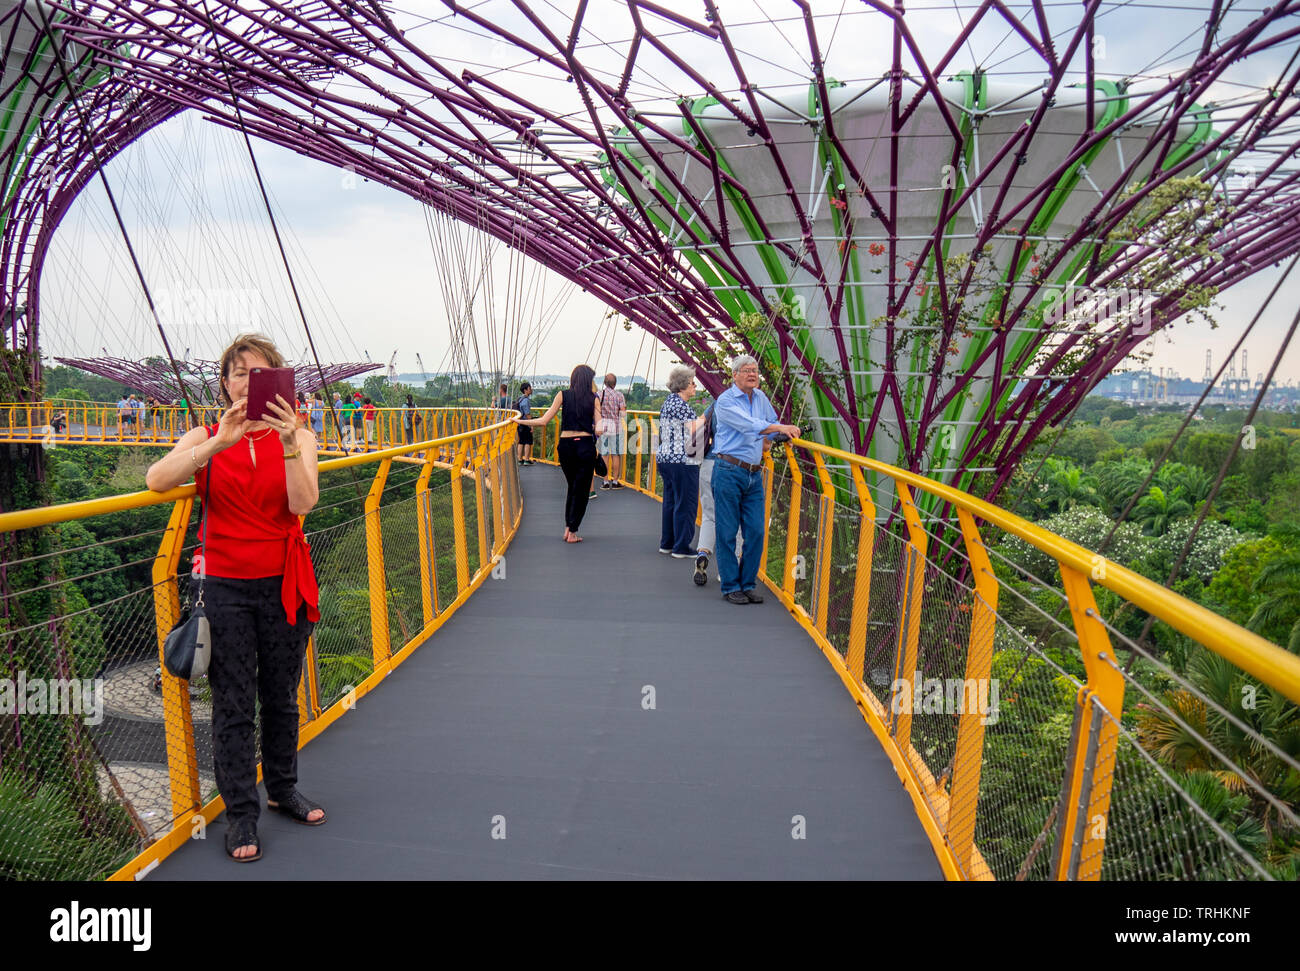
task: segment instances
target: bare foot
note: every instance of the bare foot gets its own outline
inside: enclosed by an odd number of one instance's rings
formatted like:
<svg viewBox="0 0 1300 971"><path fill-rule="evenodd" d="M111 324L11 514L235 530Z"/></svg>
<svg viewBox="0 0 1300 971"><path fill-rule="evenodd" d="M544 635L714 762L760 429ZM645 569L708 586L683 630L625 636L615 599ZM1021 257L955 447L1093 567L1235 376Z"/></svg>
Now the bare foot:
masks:
<svg viewBox="0 0 1300 971"><path fill-rule="evenodd" d="M578 543L583 541L579 535L575 533L570 533L566 538L566 542L573 543Z"/></svg>

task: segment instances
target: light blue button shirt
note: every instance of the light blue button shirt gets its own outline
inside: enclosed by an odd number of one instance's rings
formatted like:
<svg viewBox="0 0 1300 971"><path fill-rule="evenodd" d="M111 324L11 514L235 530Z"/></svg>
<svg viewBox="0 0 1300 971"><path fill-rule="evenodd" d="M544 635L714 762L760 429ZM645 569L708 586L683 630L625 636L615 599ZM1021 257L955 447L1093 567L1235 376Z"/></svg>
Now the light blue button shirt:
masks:
<svg viewBox="0 0 1300 971"><path fill-rule="evenodd" d="M715 409L717 428L713 446L713 455L725 454L752 464L758 464L762 459L762 442L764 429L780 421L768 399L761 389L755 388L751 397L732 384L718 397Z"/></svg>

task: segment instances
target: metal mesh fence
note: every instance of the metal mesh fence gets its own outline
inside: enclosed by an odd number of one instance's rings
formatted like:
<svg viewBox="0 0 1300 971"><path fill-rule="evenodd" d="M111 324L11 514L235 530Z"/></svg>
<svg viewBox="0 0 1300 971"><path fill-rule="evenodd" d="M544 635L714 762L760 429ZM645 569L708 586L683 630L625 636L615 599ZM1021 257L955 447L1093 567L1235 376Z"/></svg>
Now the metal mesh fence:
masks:
<svg viewBox="0 0 1300 971"><path fill-rule="evenodd" d="M383 561L390 643L394 652L411 641L424 628L419 554L418 505L415 495L407 498L382 506L380 510L382 529Z"/></svg>
<svg viewBox="0 0 1300 971"><path fill-rule="evenodd" d="M822 500L816 481L805 478L799 501L799 523L794 556L790 565L793 584L793 598L796 604L803 608L809 615L813 615L813 599L818 580L817 570L819 546L822 539L821 524Z"/></svg>
<svg viewBox="0 0 1300 971"><path fill-rule="evenodd" d="M763 564L765 573L775 585L779 586L783 583L788 532L788 511L792 485L792 481L781 464L777 464L769 487L770 497L770 512L767 524L766 553Z"/></svg>
<svg viewBox="0 0 1300 971"><path fill-rule="evenodd" d="M892 697L892 686L899 663L898 650L901 626L899 605L903 603L906 580L906 552L911 545L887 528L878 527L875 531L864 654L865 685L887 709Z"/></svg>
<svg viewBox="0 0 1300 971"><path fill-rule="evenodd" d="M829 559L829 579L826 610L826 637L842 658L847 658L850 646L850 636L858 588L858 569L861 537L863 533L862 516L858 510L849 508L834 502L827 507L833 520L829 550L823 552ZM859 665L851 674L861 682L864 672ZM867 604L863 603L859 608L865 617Z"/></svg>
<svg viewBox="0 0 1300 971"><path fill-rule="evenodd" d="M997 611L973 590L977 579L956 531L931 521L929 556L919 558L894 505L866 525L858 508L825 499L815 476L804 475L792 563L793 604L824 625L826 638L874 700L921 784L922 796L956 852L966 876L1014 880L1097 875L1106 880L1296 878L1300 865L1277 838L1296 825L1294 781L1300 774L1294 743L1294 706L1232 665L1161 624L1154 624L1151 650L1134 642L1146 616L1100 600L1107 632L1125 663L1110 661L1128 685L1118 720L1085 693L1079 638L1059 619L1064 595L993 551L999 575ZM110 873L212 796L210 697L204 680L191 686L158 677L157 629L191 593L187 565L199 517L191 516L177 586L153 585L150 572L170 506L142 512L139 532L102 544L60 535L61 548L4 565L12 588L0 633L0 878L89 880ZM425 582L434 612L446 611L507 533L521 506L514 454L492 454L486 442L466 450L464 470L432 470L426 495L415 495L419 465L394 462L376 517L381 528L386 656L412 640L424 626ZM345 470L322 476L321 501L306 522L321 593L321 617L313 643L319 709L329 708L373 672L379 623L371 616L372 563L363 503L369 477ZM780 454L770 492L767 575L780 587L787 565L791 480ZM639 482L659 495L647 424ZM178 767L167 755L193 722L191 766ZM636 432L629 441L628 479L635 480ZM458 490L464 518L459 549L454 509ZM967 674L987 667L987 685L971 684ZM1085 779L1072 806L1071 779ZM427 555L432 568L426 581L419 563ZM1258 705L1242 701L1251 692L1263 692Z"/></svg>
<svg viewBox="0 0 1300 971"><path fill-rule="evenodd" d="M437 598L437 609L439 613L448 609L458 595L453 506L450 482L451 473L443 470L435 470L432 474L427 499L429 514L430 536L434 557L433 561Z"/></svg>
<svg viewBox="0 0 1300 971"><path fill-rule="evenodd" d="M1065 595L1034 577L999 584L1001 613L980 595L956 524L929 522L929 555L919 560L896 513L871 524L870 591L864 594L858 573L867 568L860 510L827 500L803 478L792 574L793 605L819 624L824 611L824 635L885 713L886 725L919 780L921 792L966 877L1012 880L1094 877L1111 880L1266 878L1285 874L1287 861L1266 858L1267 840L1258 804L1273 799L1283 825L1294 807L1272 793L1251 794L1222 781L1259 775L1259 758L1249 769L1246 750L1274 744L1255 729L1265 715L1224 726L1246 676L1219 658L1200 658L1201 682L1219 682L1224 708L1218 722L1203 710L1214 698L1183 677L1159 699L1141 703L1139 673L1123 672L1131 686L1120 725L1092 700L1096 715L1091 723L1077 707L1084 671L1077 635L1059 619ZM1158 738L1168 743L1175 722L1226 749L1234 737L1243 751L1192 771L1176 771L1159 759ZM792 481L778 458L772 497L767 565L769 577L779 587L785 574ZM1270 764L1294 771L1292 757L1278 749ZM1134 645L1125 632L1107 624L1116 646ZM866 620L858 618L859 643L854 644L854 604L867 608ZM1178 636L1157 624L1156 640L1168 643ZM1174 673L1144 653L1144 660L1170 677ZM1125 618L1129 627L1141 626L1141 613ZM914 644L914 671L905 651ZM919 592L919 612L908 610Z"/></svg>
<svg viewBox="0 0 1300 971"><path fill-rule="evenodd" d="M958 722L967 709L979 706L980 685L974 685L974 697L965 682L966 647L969 642L970 592L942 571L932 561L919 563L924 583L917 640L916 668L911 681L911 747L936 781L937 792L925 792L936 815L943 811L943 794L953 770Z"/></svg>
<svg viewBox="0 0 1300 971"><path fill-rule="evenodd" d="M3 611L0 615L0 879L99 879L119 869L172 827L192 824L195 810L217 795L212 769L211 693L204 677L189 684L162 674L157 633L170 627L190 598L194 582L189 572L202 506L196 501L182 539L174 536L167 518L182 506L160 505L95 517L96 533L77 520L7 536ZM379 623L372 624L369 520L377 519L388 632L377 653L384 657L414 639L425 624L420 519L430 562L431 608L445 610L481 565L478 526L481 519L489 552L502 540L521 508L516 468L509 452L492 455L485 440L465 463L477 471L459 478L464 515L464 561L457 570L451 471L432 469L426 497L416 498L419 463L393 462L377 514L367 518L363 508L374 470L338 469L321 473L319 501L304 523L321 594L321 618L311 642L314 661L303 674L301 724L338 701L373 672ZM176 577L156 584L152 579L160 544L181 551ZM441 458L452 461L454 448L443 448Z"/></svg>
<svg viewBox="0 0 1300 971"><path fill-rule="evenodd" d="M986 725L975 833L975 844L996 880L1049 879L1057 832L1059 794L1064 774L1072 721L1070 706L1080 684L1042 653L1037 643L999 620L995 633L990 691L997 684L996 719Z"/></svg>
<svg viewBox="0 0 1300 971"><path fill-rule="evenodd" d="M172 825L174 814L166 753L166 734L183 724L179 702L165 698L158 675L154 587L141 584L151 565L131 562L87 575L82 558L64 555L39 559L33 582L8 597L9 628L0 633L0 879L96 879L111 873ZM210 764L210 731L203 731L204 691L198 686L190 703L200 727L194 743ZM177 790L183 802L199 796L187 784ZM101 600L98 596L130 585L134 590ZM210 772L198 774L200 788L212 786ZM49 619L23 625L21 618L43 615ZM151 530L145 541L156 547L157 537ZM11 582L19 571L9 564ZM66 578L82 577L81 586Z"/></svg>
<svg viewBox="0 0 1300 971"><path fill-rule="evenodd" d="M1100 778L1111 777L1110 796L1104 831L1098 824L1102 807L1090 803L1083 824L1104 837L1104 855L1100 845L1080 855L1080 868L1096 865L1100 857L1102 880L1233 880L1269 878L1270 874L1255 857L1265 841L1263 829L1237 817L1225 803L1213 798L1218 780L1192 778L1187 792L1147 753L1137 738L1122 728L1110 714L1097 707L1101 738L1114 739L1116 744L1099 752L1093 772Z"/></svg>
<svg viewBox="0 0 1300 971"><path fill-rule="evenodd" d="M312 548L312 558L318 578L329 578L320 585L320 619L313 633L321 708L327 708L341 699L370 675L374 668L365 517L360 516L326 528L307 532L307 539Z"/></svg>

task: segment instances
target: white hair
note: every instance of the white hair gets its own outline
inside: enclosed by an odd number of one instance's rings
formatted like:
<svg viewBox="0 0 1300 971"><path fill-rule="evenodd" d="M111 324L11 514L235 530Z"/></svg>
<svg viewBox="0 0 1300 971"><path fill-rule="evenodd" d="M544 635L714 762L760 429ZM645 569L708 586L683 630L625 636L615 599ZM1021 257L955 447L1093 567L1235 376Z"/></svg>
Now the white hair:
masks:
<svg viewBox="0 0 1300 971"><path fill-rule="evenodd" d="M733 374L742 368L752 365L757 366L757 361L753 356L746 354L741 354L734 358L730 363L730 369Z"/></svg>
<svg viewBox="0 0 1300 971"><path fill-rule="evenodd" d="M691 383L695 376L694 370L687 365L676 365L670 370L667 382L667 387L670 392L676 393L682 391Z"/></svg>

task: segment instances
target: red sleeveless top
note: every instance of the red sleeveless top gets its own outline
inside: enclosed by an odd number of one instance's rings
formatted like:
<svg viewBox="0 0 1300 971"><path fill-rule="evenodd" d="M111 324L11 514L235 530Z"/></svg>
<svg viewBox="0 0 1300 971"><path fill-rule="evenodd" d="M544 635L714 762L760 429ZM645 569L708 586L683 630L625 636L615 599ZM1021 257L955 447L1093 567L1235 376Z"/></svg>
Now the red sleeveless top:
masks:
<svg viewBox="0 0 1300 971"><path fill-rule="evenodd" d="M256 439L245 438L213 456L205 467L196 471L195 478L200 498L209 489L207 522L200 526L201 545L195 550L195 565L203 557L207 576L246 579L282 576L281 597L288 623L295 624L301 603L306 603L308 620L319 621L319 593L308 546L297 515L289 511L282 443L275 431L262 431ZM254 465L247 444L252 439L258 462ZM217 424L207 427L209 438L216 433Z"/></svg>

